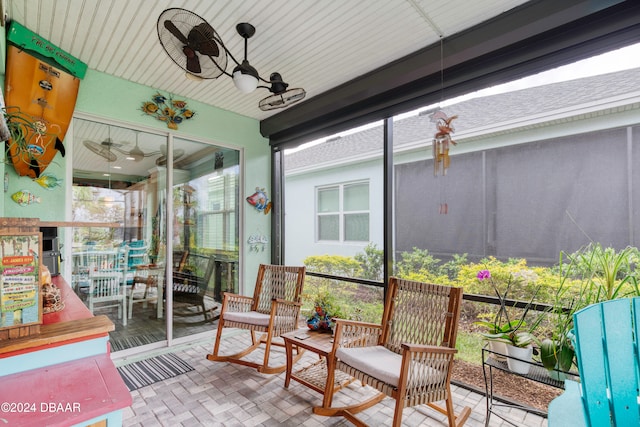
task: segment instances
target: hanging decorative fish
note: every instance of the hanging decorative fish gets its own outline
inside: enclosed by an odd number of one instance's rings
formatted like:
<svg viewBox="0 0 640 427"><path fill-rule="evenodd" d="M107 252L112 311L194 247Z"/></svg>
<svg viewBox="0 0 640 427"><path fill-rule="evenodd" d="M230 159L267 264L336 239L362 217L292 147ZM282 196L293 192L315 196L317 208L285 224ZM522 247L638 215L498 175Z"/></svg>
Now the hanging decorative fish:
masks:
<svg viewBox="0 0 640 427"><path fill-rule="evenodd" d="M14 202L15 202L21 206L26 206L33 203L40 203L41 199L30 192L26 190L22 190L15 193L11 196Z"/></svg>
<svg viewBox="0 0 640 427"><path fill-rule="evenodd" d="M61 185L62 183L62 179L60 179L52 175L50 175L44 174L46 175L42 175L39 177L32 180L34 181L44 188L51 190L52 189Z"/></svg>
<svg viewBox="0 0 640 427"><path fill-rule="evenodd" d="M262 212L266 215L270 212L272 205L267 196L266 192L264 188L256 187L256 192L250 196L246 198L247 202L251 205L254 206L257 211Z"/></svg>

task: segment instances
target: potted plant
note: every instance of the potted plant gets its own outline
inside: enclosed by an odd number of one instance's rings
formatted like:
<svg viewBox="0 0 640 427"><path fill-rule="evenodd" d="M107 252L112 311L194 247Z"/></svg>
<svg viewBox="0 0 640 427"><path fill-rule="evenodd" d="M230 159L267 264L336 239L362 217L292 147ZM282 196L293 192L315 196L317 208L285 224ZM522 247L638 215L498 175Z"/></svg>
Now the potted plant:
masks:
<svg viewBox="0 0 640 427"><path fill-rule="evenodd" d="M551 321L551 329L548 336L540 342L540 359L552 379L562 380L566 377L565 373L573 367L575 351L573 344L573 316L575 312L592 304L608 300L633 296L640 294L634 268L638 258L637 248L627 247L617 252L612 248L603 248L601 244L593 242L570 255L560 254L559 264L560 268L559 286L554 298L553 306L549 313ZM562 261L565 255L569 262Z"/></svg>
<svg viewBox="0 0 640 427"><path fill-rule="evenodd" d="M556 339L548 338L543 339L540 344L540 358L543 365L547 370L550 377L555 380L562 381L566 378L566 373L572 368L575 352L572 341L573 333L568 333Z"/></svg>
<svg viewBox="0 0 640 427"><path fill-rule="evenodd" d="M480 270L477 275L478 280L488 280L492 287L499 301L499 308L492 321L478 321L474 324L486 328L482 335L487 340L493 357L499 360L505 360L500 355L506 356L508 366L513 372L524 374L528 373L533 354L533 343L536 339L532 333L542 320L542 315L529 327L525 319L536 295L537 291L525 307L520 317L511 320L507 306L507 298L514 280L512 275L508 276L505 292L500 291L489 270Z"/></svg>
<svg viewBox="0 0 640 427"><path fill-rule="evenodd" d="M335 296L331 293L327 291L323 291L318 294L314 300L314 311L307 321L308 329L326 332L332 332L334 324L333 318L346 318Z"/></svg>
<svg viewBox="0 0 640 427"><path fill-rule="evenodd" d="M509 341L506 346L507 352L507 364L510 370L519 374L526 374L529 372L533 358L533 344L535 337L529 331L516 331L516 332L509 334Z"/></svg>
<svg viewBox="0 0 640 427"><path fill-rule="evenodd" d="M637 295L638 289L632 267L637 255L635 248L626 248L617 253L611 248L603 248L600 244L592 243L570 255L560 253L559 266L559 286L555 294L552 308L549 312L551 327L548 336L539 343L541 363L548 371L550 377L557 380L564 380L568 371L572 368L575 354L573 343L573 316L575 312L591 304L606 300L628 296L628 292ZM564 262L565 255L569 262Z"/></svg>
<svg viewBox="0 0 640 427"><path fill-rule="evenodd" d="M474 322L475 325L480 326L486 329L485 332L481 332L481 334L487 342L490 352L491 350L490 357L503 361L506 360L507 351L506 346L510 341L506 337L520 326L525 326L524 321L522 323L518 320L502 322L499 313L497 313L492 321L478 321Z"/></svg>
<svg viewBox="0 0 640 427"><path fill-rule="evenodd" d="M473 323L485 329L481 334L488 343L491 352L490 356L498 360L505 360L507 353L506 345L511 342L510 336L526 326L524 318L526 311L521 318L511 320L507 309L506 302L513 279L513 275L509 275L504 292L499 289L489 270L485 269L477 272L477 279L481 281L487 281L491 286L499 302L499 307L492 320L480 320Z"/></svg>
<svg viewBox="0 0 640 427"><path fill-rule="evenodd" d="M495 283L492 279L490 271L485 269L478 272L476 277L480 281L488 281L493 289L499 301L499 309L494 315L492 320L482 320L474 322L474 325L482 327L485 331L481 334L487 342L489 347L491 357L497 360L506 360L506 342L500 338L502 335L511 331L514 325L509 319L506 308L504 295L499 291ZM507 283L507 289L510 286Z"/></svg>

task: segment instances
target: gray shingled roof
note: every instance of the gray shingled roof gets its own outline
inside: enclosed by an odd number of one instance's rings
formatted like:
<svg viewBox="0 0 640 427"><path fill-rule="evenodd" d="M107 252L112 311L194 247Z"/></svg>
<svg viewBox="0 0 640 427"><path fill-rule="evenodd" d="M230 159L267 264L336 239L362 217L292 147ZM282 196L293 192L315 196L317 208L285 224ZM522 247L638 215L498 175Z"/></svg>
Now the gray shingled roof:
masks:
<svg viewBox="0 0 640 427"><path fill-rule="evenodd" d="M442 108L448 115L455 114L459 117L453 122L455 129L454 139L459 142L463 141L457 135L492 124L507 123L548 112L558 111L598 103L640 90L640 68L627 70L540 86L499 94L472 99ZM339 138L285 155L285 170L290 171L315 165L320 165L340 159L360 157L382 151L382 125ZM394 144L396 148L423 140L430 141L435 131L435 127L427 114L399 120L394 123Z"/></svg>

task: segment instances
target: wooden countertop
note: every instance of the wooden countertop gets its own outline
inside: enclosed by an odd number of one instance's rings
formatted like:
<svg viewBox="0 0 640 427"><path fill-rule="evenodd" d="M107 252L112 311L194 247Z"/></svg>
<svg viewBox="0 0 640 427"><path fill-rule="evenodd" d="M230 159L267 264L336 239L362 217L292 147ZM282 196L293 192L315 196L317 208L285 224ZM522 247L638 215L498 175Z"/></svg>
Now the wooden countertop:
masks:
<svg viewBox="0 0 640 427"><path fill-rule="evenodd" d="M56 285L61 291L61 298L65 305L64 309L60 311L43 315L43 325L88 318L93 317L93 315L86 305L82 302L62 276L60 275L52 277L52 283Z"/></svg>
<svg viewBox="0 0 640 427"><path fill-rule="evenodd" d="M97 316L93 315L61 276L55 276L52 281L61 291L61 295L66 307L58 312L43 315L43 323L40 328L40 333L31 336L4 340L0 340L0 359L59 345L90 339L101 336L107 336L109 332L114 330L115 326L107 316L101 315Z"/></svg>

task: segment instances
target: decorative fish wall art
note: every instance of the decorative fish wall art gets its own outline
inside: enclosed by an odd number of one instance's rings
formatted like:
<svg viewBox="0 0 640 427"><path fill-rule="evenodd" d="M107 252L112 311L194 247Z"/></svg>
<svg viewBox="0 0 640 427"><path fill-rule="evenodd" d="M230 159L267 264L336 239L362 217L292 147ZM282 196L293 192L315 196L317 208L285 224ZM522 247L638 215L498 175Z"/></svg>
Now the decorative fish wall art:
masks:
<svg viewBox="0 0 640 427"><path fill-rule="evenodd" d="M63 180L51 175L46 174L32 180L37 183L44 188L50 190L57 187L61 185Z"/></svg>
<svg viewBox="0 0 640 427"><path fill-rule="evenodd" d="M250 196L246 198L247 202L251 205L254 206L257 211L262 212L266 215L270 212L272 205L271 201L268 198L266 192L264 188L256 187L256 192Z"/></svg>
<svg viewBox="0 0 640 427"><path fill-rule="evenodd" d="M11 197L13 201L21 206L27 206L34 203L40 203L41 199L37 197L32 193L26 190L15 192Z"/></svg>

